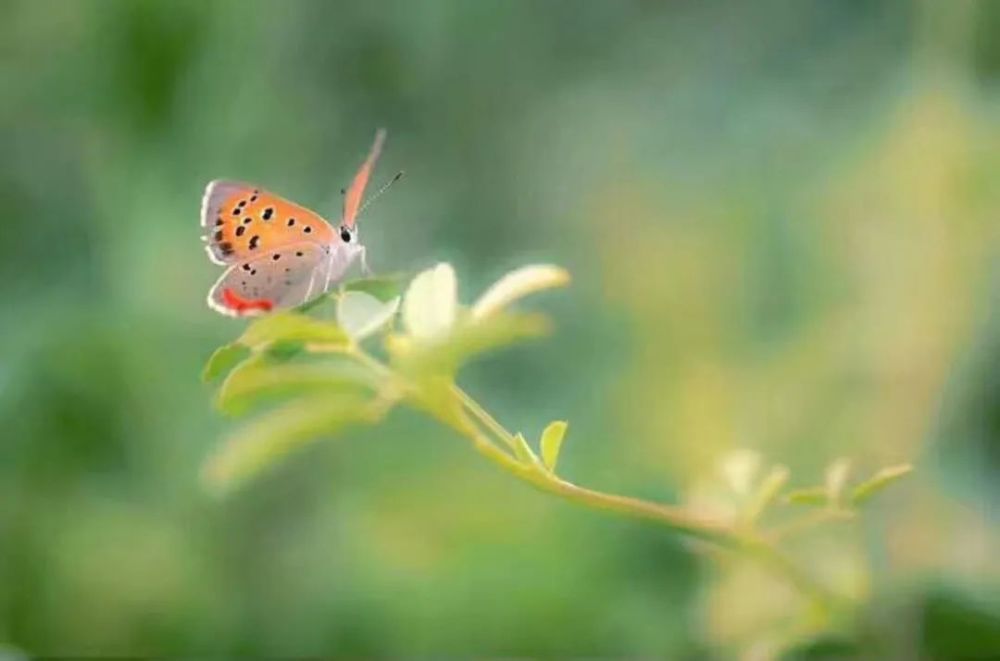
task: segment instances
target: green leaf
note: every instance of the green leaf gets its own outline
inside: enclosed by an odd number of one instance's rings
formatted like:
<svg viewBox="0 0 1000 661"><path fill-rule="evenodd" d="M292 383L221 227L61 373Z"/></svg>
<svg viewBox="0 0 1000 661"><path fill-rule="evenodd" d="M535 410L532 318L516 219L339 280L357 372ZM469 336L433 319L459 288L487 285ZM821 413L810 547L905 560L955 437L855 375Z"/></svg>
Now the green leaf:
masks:
<svg viewBox="0 0 1000 661"><path fill-rule="evenodd" d="M409 338L390 337L387 345L394 366L412 376L431 374L452 375L468 360L482 353L525 339L543 335L551 328L546 318L539 315L511 314L499 314L474 323L463 322L453 329L452 333L435 341L413 341Z"/></svg>
<svg viewBox="0 0 1000 661"><path fill-rule="evenodd" d="M557 462L561 447L568 425L566 421L554 421L547 426L543 432L540 441L540 446L543 463L549 471L555 472Z"/></svg>
<svg viewBox="0 0 1000 661"><path fill-rule="evenodd" d="M529 465L537 465L538 459L521 433L517 433L514 437L514 445L513 449L518 460L523 463Z"/></svg>
<svg viewBox="0 0 1000 661"><path fill-rule="evenodd" d="M856 486L851 493L850 501L853 506L860 506L867 502L870 498L901 478L913 471L913 466L908 463L884 468L875 473L872 477Z"/></svg>
<svg viewBox="0 0 1000 661"><path fill-rule="evenodd" d="M349 424L371 418L365 398L355 395L324 395L299 399L255 419L236 432L211 455L203 466L203 479L209 488L217 492L229 491L285 457L290 452L322 436L333 434Z"/></svg>
<svg viewBox="0 0 1000 661"><path fill-rule="evenodd" d="M344 291L349 292L362 292L370 295L385 303L403 294L405 282L408 276L404 273L394 273L351 281L344 285Z"/></svg>
<svg viewBox="0 0 1000 661"><path fill-rule="evenodd" d="M450 265L442 263L417 275L409 286L403 301L403 321L407 330L414 338L429 339L439 338L447 334L455 320L457 308L457 284L454 271Z"/></svg>
<svg viewBox="0 0 1000 661"><path fill-rule="evenodd" d="M359 342L379 330L391 320L397 312L400 301L399 296L384 303L372 295L359 291L345 291L339 298L337 308L337 321L340 326L355 342Z"/></svg>
<svg viewBox="0 0 1000 661"><path fill-rule="evenodd" d="M224 375L250 355L250 351L245 345L235 342L224 345L216 350L205 364L202 373L202 380L207 383L212 381Z"/></svg>
<svg viewBox="0 0 1000 661"><path fill-rule="evenodd" d="M302 354L305 349L303 341L295 340L279 340L266 345L265 349L261 352L270 360L275 363L288 361Z"/></svg>
<svg viewBox="0 0 1000 661"><path fill-rule="evenodd" d="M292 341L304 343L320 343L330 345L341 345L346 347L349 343L349 338L336 324L317 320L305 315L293 312L283 312L262 317L249 326L240 339L240 343L255 349L274 343Z"/></svg>
<svg viewBox="0 0 1000 661"><path fill-rule="evenodd" d="M377 388L377 383L371 371L356 363L345 358L334 358L306 364L301 362L277 364L265 359L249 360L232 371L220 389L217 398L217 407L226 414L234 416L242 415L255 406L269 401L295 396L325 392L331 394L346 392L373 391Z"/></svg>
<svg viewBox="0 0 1000 661"><path fill-rule="evenodd" d="M472 307L472 318L482 319L500 311L516 300L535 292L550 288L565 286L570 282L570 276L568 272L558 267L550 265L533 265L520 268L505 275L488 289Z"/></svg>
<svg viewBox="0 0 1000 661"><path fill-rule="evenodd" d="M829 503L827 487L812 487L803 489L793 490L786 495L786 501L791 504L814 506L823 506Z"/></svg>

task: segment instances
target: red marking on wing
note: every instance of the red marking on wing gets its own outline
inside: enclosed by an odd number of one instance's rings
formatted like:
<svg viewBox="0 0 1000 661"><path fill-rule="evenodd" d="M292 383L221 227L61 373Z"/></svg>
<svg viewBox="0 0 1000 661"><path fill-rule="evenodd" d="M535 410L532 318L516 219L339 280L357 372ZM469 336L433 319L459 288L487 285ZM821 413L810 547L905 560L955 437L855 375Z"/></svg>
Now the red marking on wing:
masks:
<svg viewBox="0 0 1000 661"><path fill-rule="evenodd" d="M272 301L267 299L247 299L242 297L237 294L230 288L225 288L222 292L222 297L223 301L226 306L239 314L251 311L258 310L265 312L272 311L274 304Z"/></svg>
<svg viewBox="0 0 1000 661"><path fill-rule="evenodd" d="M367 184L376 161L378 158L384 143L386 132L380 129L377 133L371 149L365 161L359 169L347 190L345 196L342 222L350 228L354 225L357 213L360 207L364 190Z"/></svg>

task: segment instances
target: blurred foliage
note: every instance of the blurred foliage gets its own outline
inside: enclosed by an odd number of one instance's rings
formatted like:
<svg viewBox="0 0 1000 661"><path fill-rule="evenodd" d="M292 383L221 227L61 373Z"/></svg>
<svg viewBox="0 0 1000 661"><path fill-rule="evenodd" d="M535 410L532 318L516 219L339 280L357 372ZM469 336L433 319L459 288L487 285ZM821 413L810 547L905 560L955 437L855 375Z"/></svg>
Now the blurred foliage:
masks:
<svg viewBox="0 0 1000 661"><path fill-rule="evenodd" d="M744 450L730 456L727 474L734 507L727 514L701 515L697 504L684 508L591 489L569 482L555 470L568 425L564 420L549 422L537 443L529 442L522 432L512 433L455 383L459 370L480 354L537 334L545 325L543 319L515 315L506 307L531 293L568 284L569 273L548 264L520 268L499 279L469 308L463 307L457 297L458 283L452 266L443 263L417 274L402 297L381 300L354 287L323 295L296 311L271 314L251 324L238 341L223 346L210 357L202 375L207 381L226 373L216 402L220 411L243 414L245 408L271 408L238 431L209 459L204 472L209 488L226 493L284 458L293 449L357 423L379 424L397 404L407 404L428 414L467 439L479 453L505 471L540 490L594 509L645 520L702 540L762 565L799 592L802 629L798 637L825 633L833 623L852 617L864 595L846 595L818 581L782 551L782 543L794 532L858 516L870 498L913 470L910 465L889 466L847 491L850 463L840 458L827 467L825 486L792 491L783 498L789 503L819 506L818 515L796 518L779 529L763 530L758 524L790 478L788 468L777 465L757 483L758 455ZM303 308L320 309L324 299L336 301L336 320L323 321L301 314ZM387 358L385 363L361 345L375 334L382 334ZM388 330L401 306L402 331ZM766 651L779 651L793 639Z"/></svg>
<svg viewBox="0 0 1000 661"><path fill-rule="evenodd" d="M983 657L996 654L1000 616L996 478L1000 455L998 272L1000 199L1000 4L986 1L514 2L499 0L364 3L248 0L16 0L1 7L0 196L6 211L0 253L0 647L44 655L551 654L693 656L792 649L795 656ZM408 174L360 223L375 272L416 271L447 260L463 275L463 301L515 265L538 261L565 264L576 285L550 304L560 334L472 366L462 376L467 390L537 438L548 421L568 418L574 425L558 470L586 484L723 513L751 494L732 490L776 475L752 457L779 459L789 468L788 490L810 488L835 457L852 457L849 489L884 466L914 462L914 475L870 502L871 516L808 529L788 540L824 580L870 604L851 622L820 636L795 628L796 596L766 571L728 557L709 563L667 531L578 509L517 485L418 414L394 410L380 426L346 428L334 443L312 444L228 500L205 495L198 468L230 423L213 414L197 375L214 348L239 335L238 324L208 312L203 297L216 274L197 241L197 210L204 183L219 176L251 180L328 214L377 125L391 129L380 172Z"/></svg>

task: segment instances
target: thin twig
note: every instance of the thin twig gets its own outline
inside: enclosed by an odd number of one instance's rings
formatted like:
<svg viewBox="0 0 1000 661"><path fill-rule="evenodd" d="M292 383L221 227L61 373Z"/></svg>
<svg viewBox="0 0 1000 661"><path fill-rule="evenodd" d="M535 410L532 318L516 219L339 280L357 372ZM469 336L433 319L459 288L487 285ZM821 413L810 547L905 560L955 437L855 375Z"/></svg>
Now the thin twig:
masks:
<svg viewBox="0 0 1000 661"><path fill-rule="evenodd" d="M461 388L453 386L452 390L466 411L479 424L472 429L439 415L435 417L470 440L479 453L509 473L539 489L593 509L608 511L652 521L674 530L744 554L782 576L824 611L830 611L841 599L806 573L775 547L771 539L724 521L705 518L682 507L656 503L632 497L601 492L573 484L538 466L520 462L501 447L515 448L516 440L508 430ZM350 353L376 372L402 381L402 376L358 347L352 347ZM478 425L494 436L501 445L494 442Z"/></svg>

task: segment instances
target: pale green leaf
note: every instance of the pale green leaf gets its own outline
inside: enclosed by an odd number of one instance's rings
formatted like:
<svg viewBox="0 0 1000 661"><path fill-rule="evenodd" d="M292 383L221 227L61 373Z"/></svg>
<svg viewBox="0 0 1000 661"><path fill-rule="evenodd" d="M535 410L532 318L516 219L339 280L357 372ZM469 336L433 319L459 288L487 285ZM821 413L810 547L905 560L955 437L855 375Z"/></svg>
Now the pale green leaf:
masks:
<svg viewBox="0 0 1000 661"><path fill-rule="evenodd" d="M402 315L405 327L412 336L419 339L435 339L446 335L454 323L457 310L457 284L454 271L449 264L443 263L418 274L411 283L404 298Z"/></svg>
<svg viewBox="0 0 1000 661"><path fill-rule="evenodd" d="M205 364L202 374L202 380L205 382L210 382L226 374L233 368L249 356L250 350L242 344L234 342L229 344L224 345L216 350Z"/></svg>
<svg viewBox="0 0 1000 661"><path fill-rule="evenodd" d="M371 415L365 398L355 395L327 396L298 399L255 419L237 431L210 456L203 467L203 479L214 492L228 491L284 458L288 453L320 437L332 435L348 424L368 419Z"/></svg>
<svg viewBox="0 0 1000 661"><path fill-rule="evenodd" d="M550 471L555 472L556 466L560 451L568 425L566 421L554 421L549 424L543 432L540 441L540 448L543 462L546 468Z"/></svg>
<svg viewBox="0 0 1000 661"><path fill-rule="evenodd" d="M569 273L563 269L550 265L531 265L512 271L493 284L477 301L472 308L472 316L476 319L482 319L500 311L513 302L530 294L546 289L568 285L570 278Z"/></svg>
<svg viewBox="0 0 1000 661"><path fill-rule="evenodd" d="M283 312L261 317L247 328L240 339L240 343L255 349L277 342L287 342L320 343L330 345L348 345L349 338L335 323L322 321L294 312Z"/></svg>
<svg viewBox="0 0 1000 661"><path fill-rule="evenodd" d="M756 451L744 448L740 448L729 452L723 457L720 463L720 470L726 482L735 494L742 497L747 495L755 481L762 464L762 456Z"/></svg>
<svg viewBox="0 0 1000 661"><path fill-rule="evenodd" d="M249 360L231 372L219 391L216 402L219 409L231 416L242 415L255 406L266 402L305 394L353 392L364 390L375 391L377 384L371 371L352 361L337 357L308 364L299 362L277 364L261 359Z"/></svg>
<svg viewBox="0 0 1000 661"><path fill-rule="evenodd" d="M339 325L355 342L359 342L379 330L391 320L398 309L400 301L399 296L384 303L372 295L359 291L345 291L339 298L337 308L337 320Z"/></svg>
<svg viewBox="0 0 1000 661"><path fill-rule="evenodd" d="M858 506L867 502L871 497L880 492L890 485L913 471L913 467L910 463L882 468L870 478L855 487L852 492L850 500L852 505Z"/></svg>
<svg viewBox="0 0 1000 661"><path fill-rule="evenodd" d="M788 503L800 505L815 506L824 506L829 503L828 492L825 487L812 487L791 491L785 497Z"/></svg>

